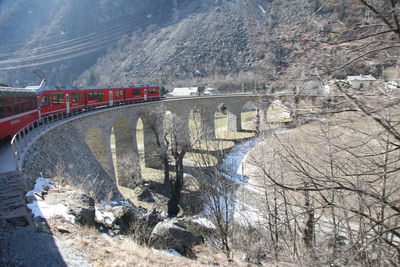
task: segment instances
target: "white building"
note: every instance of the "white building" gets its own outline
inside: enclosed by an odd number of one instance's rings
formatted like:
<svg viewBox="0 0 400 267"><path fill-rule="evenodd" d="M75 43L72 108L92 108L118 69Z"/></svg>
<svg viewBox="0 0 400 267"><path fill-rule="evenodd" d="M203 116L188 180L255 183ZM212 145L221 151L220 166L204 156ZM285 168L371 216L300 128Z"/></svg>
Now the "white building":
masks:
<svg viewBox="0 0 400 267"><path fill-rule="evenodd" d="M351 86L351 87L356 89L363 88L369 88L369 87L372 83L376 81L376 77L375 79L372 75L360 75L358 76L349 76L347 77L347 81Z"/></svg>
<svg viewBox="0 0 400 267"><path fill-rule="evenodd" d="M200 95L200 87L184 87L180 88L174 88L172 92L171 93L172 96L175 97L193 96L197 96Z"/></svg>

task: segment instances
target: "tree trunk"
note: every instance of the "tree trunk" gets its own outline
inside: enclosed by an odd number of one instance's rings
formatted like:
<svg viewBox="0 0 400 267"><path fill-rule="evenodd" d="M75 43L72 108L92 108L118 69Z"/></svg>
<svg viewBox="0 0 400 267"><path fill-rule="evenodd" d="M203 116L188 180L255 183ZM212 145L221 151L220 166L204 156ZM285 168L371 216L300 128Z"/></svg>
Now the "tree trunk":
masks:
<svg viewBox="0 0 400 267"><path fill-rule="evenodd" d="M180 153L174 153L175 155L175 160L176 176L175 180L172 184L172 194L171 198L168 202L168 213L169 217L176 217L178 214L180 209L179 208L179 204L181 196L181 191L183 187L183 159L186 152L186 148L185 150L184 147Z"/></svg>

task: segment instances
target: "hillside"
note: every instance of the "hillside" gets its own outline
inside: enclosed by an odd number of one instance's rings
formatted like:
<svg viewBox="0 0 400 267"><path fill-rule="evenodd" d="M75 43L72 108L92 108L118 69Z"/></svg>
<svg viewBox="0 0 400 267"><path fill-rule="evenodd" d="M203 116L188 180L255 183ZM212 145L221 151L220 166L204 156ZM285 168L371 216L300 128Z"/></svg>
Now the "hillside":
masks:
<svg viewBox="0 0 400 267"><path fill-rule="evenodd" d="M88 84L107 84L157 83L170 88L177 85L198 84L214 86L220 89L230 88L253 87L255 82L261 90L266 83L282 82L295 64L308 62L314 52L318 51L318 46L298 43L293 40L309 37L320 33L337 20L339 12L335 9L327 9L313 16L313 10L316 1L298 0L291 1L271 0L267 1L255 0L207 0L203 1L185 0L174 1L168 0L146 1L142 0L126 1L78 1L44 0L39 2L26 0L3 0L0 4L0 82L18 86L24 86L38 82L38 78L31 73L32 69L40 69L45 71L49 83L63 85L68 84L71 80L75 85Z"/></svg>

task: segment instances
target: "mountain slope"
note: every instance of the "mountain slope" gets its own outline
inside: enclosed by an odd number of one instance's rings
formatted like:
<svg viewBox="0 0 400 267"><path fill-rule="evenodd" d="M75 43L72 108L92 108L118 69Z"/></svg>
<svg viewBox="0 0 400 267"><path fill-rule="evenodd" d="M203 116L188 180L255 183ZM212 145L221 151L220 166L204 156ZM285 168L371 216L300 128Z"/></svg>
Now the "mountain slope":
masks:
<svg viewBox="0 0 400 267"><path fill-rule="evenodd" d="M70 76L75 85L94 84L112 85L117 84L155 83L169 87L180 85L207 85L229 90L243 86L247 87L284 80L287 73L293 72L292 67L300 62L306 62L319 47L296 44L293 40L322 31L324 27L337 19L337 14L332 10L328 10L309 20L315 1L301 0L286 1L278 0L202 0L156 0L152 1L138 0L127 1L95 0L73 0L69 1L53 0L32 1L28 0L4 0L0 5L0 36L4 37L0 42L0 82L7 83L17 86L24 86L39 82L37 78L31 73L31 69L43 69L50 84L65 85L70 82Z"/></svg>

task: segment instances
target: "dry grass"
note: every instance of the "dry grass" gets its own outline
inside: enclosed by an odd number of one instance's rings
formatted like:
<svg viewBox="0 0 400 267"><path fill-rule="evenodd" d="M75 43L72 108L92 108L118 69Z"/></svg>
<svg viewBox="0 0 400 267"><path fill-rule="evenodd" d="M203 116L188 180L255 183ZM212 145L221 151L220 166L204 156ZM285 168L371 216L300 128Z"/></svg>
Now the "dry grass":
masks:
<svg viewBox="0 0 400 267"><path fill-rule="evenodd" d="M141 246L134 242L130 236L123 236L111 237L101 233L92 227L86 227L77 225L69 226L70 234L60 234L57 230L53 230L53 234L58 238L62 240L69 245L83 252L89 256L89 261L96 266L205 266L205 265L184 257L178 257L165 253Z"/></svg>
<svg viewBox="0 0 400 267"><path fill-rule="evenodd" d="M111 237L105 234L101 233L94 227L82 226L78 224L72 225L61 220L53 218L48 222L53 235L58 239L73 247L86 255L88 260L95 266L189 266L249 266L236 257L229 261L224 254L219 253L203 245L196 246L194 250L198 258L194 260L179 256L174 256L168 253L139 245L133 240L131 236L119 236ZM63 229L64 233L59 232L59 228ZM65 229L69 232L65 234Z"/></svg>

